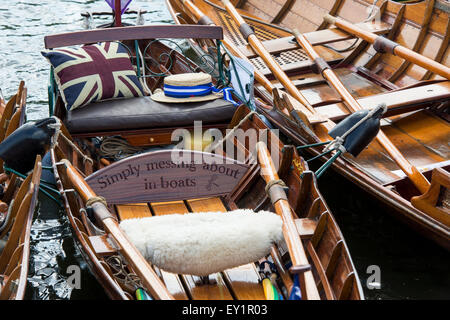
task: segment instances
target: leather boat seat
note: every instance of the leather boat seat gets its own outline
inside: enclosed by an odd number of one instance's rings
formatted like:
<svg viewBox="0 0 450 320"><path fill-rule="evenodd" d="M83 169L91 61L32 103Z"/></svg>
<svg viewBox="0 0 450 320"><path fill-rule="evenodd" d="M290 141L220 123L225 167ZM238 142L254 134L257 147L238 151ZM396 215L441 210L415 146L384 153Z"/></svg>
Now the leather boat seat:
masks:
<svg viewBox="0 0 450 320"><path fill-rule="evenodd" d="M154 101L148 96L133 98L112 100L93 103L82 108L68 111L64 122L70 133L86 133L131 130L191 126L196 121L203 121L203 124L223 123L229 121L232 117L236 108L233 104L223 99L218 99L211 101L188 103L162 103Z"/></svg>

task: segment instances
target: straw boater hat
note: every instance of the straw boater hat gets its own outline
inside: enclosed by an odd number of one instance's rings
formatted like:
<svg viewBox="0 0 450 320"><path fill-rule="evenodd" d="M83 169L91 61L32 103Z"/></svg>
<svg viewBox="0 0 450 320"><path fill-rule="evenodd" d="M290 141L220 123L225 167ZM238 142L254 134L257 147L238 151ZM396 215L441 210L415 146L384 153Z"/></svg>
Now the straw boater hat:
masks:
<svg viewBox="0 0 450 320"><path fill-rule="evenodd" d="M223 97L223 92L215 92L213 87L211 75L204 73L185 73L165 77L164 82L164 90L156 89L151 98L156 101L170 103L176 103L197 102L214 100Z"/></svg>

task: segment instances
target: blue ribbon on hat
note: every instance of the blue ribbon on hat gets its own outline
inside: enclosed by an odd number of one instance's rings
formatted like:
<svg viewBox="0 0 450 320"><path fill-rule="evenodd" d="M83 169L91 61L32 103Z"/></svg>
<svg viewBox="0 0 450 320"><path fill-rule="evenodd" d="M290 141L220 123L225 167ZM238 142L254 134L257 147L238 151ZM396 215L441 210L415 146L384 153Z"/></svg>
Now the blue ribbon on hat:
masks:
<svg viewBox="0 0 450 320"><path fill-rule="evenodd" d="M232 97L232 93L235 89L228 87L222 89L218 89L211 84L213 83L204 84L195 86L177 86L164 84L164 94L167 96L177 98L182 98L197 97L209 95L212 93L222 93L224 100L228 101L235 106L239 106L239 103L235 102Z"/></svg>

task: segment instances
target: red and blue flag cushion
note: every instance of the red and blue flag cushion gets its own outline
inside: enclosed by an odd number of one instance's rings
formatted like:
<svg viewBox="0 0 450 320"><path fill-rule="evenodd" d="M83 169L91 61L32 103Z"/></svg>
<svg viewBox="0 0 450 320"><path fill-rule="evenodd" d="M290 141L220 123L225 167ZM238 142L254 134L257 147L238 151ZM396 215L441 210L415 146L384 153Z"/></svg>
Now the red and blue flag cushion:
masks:
<svg viewBox="0 0 450 320"><path fill-rule="evenodd" d="M55 79L58 85L59 90L68 111L88 105L93 102L121 98L127 98L143 96L143 90L135 71L131 63L129 55L125 46L118 42L106 42L101 44L88 45L77 48L65 48L43 51L42 55L47 58L54 69Z"/></svg>

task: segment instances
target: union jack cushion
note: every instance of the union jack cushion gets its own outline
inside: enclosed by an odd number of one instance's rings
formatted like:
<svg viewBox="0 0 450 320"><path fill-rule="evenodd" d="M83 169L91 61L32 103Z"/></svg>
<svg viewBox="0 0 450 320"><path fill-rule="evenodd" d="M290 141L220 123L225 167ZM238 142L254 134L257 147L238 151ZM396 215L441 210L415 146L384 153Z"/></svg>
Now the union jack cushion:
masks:
<svg viewBox="0 0 450 320"><path fill-rule="evenodd" d="M131 63L127 50L123 45L117 42L107 42L93 45L87 45L77 48L65 48L43 51L42 55L47 58L54 69L55 78L62 98L65 103L67 110L71 110L88 105L93 102L118 98L126 98L143 96L143 90L141 85Z"/></svg>

